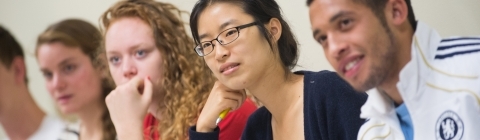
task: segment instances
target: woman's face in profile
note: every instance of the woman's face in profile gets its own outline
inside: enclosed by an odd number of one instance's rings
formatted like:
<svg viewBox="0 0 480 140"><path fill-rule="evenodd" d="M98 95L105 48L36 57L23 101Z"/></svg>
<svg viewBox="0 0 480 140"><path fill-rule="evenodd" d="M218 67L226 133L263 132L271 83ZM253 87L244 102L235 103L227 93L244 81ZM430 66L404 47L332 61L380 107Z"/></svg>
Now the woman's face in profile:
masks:
<svg viewBox="0 0 480 140"><path fill-rule="evenodd" d="M222 46L217 40L212 41L214 47L213 51L204 57L205 61L218 80L223 84L230 88L237 90L244 89L261 80L259 78L266 74L266 69L281 61L275 59L275 56L268 42L263 36L258 27L264 25L252 25L238 30L238 37L232 42ZM200 14L198 22L198 33L200 42L210 41L225 36L235 35L236 31L231 34L220 34L222 32L239 26L246 25L255 21L253 17L247 14L237 5L224 2L225 3L215 3L205 8L203 12Z"/></svg>
<svg viewBox="0 0 480 140"><path fill-rule="evenodd" d="M127 82L134 77L144 78L149 76L154 83L156 91L158 91L160 85L158 84L163 78L163 60L161 52L157 47L153 36L153 32L149 25L140 19L139 18L125 17L116 20L109 26L105 36L105 45L110 72L116 85L121 85Z"/></svg>
<svg viewBox="0 0 480 140"><path fill-rule="evenodd" d="M74 46L67 46L60 42L55 42L51 43L46 43L40 45L37 51L37 59L46 82L46 86L49 92L61 111L66 114L77 113L83 110L88 110L89 107L97 107L101 105L102 98L101 77L98 70L93 67L91 59L81 51L80 47Z"/></svg>

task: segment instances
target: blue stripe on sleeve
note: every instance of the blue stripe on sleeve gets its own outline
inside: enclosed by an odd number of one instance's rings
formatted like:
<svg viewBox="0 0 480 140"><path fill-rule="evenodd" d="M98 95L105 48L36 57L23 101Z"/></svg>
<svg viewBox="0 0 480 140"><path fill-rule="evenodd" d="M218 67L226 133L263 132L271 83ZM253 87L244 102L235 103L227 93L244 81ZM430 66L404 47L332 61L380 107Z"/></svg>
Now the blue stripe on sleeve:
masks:
<svg viewBox="0 0 480 140"><path fill-rule="evenodd" d="M458 44L446 46L441 46L436 49L439 50L444 50L453 48L458 47L464 47L473 46L480 45L480 43L469 43L467 44Z"/></svg>
<svg viewBox="0 0 480 140"><path fill-rule="evenodd" d="M442 55L437 55L436 54L435 59L444 59L450 57L452 57L456 55L468 54L469 53L480 52L480 49L474 49L476 50L472 50L464 51L456 52L448 54Z"/></svg>
<svg viewBox="0 0 480 140"><path fill-rule="evenodd" d="M440 42L447 42L461 40L480 40L480 38L476 37L462 37L460 38L452 38L444 39Z"/></svg>

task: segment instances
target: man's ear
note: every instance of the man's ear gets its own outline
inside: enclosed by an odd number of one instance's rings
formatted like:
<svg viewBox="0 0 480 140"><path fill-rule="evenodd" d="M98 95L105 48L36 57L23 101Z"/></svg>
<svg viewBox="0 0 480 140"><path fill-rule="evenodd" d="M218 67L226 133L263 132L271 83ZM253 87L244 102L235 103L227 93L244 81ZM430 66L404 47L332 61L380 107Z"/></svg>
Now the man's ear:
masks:
<svg viewBox="0 0 480 140"><path fill-rule="evenodd" d="M393 24L397 26L400 25L404 24L406 21L408 24L408 7L406 2L404 1L406 0L389 0L386 7L386 13L387 19L390 19Z"/></svg>
<svg viewBox="0 0 480 140"><path fill-rule="evenodd" d="M280 22L277 18L271 18L269 22L266 27L270 34L272 38L272 42L277 42L281 36L282 32L282 26Z"/></svg>
<svg viewBox="0 0 480 140"><path fill-rule="evenodd" d="M14 58L12 62L11 69L14 73L14 77L15 81L13 81L17 84L21 84L27 82L25 81L26 77L26 67L25 62L23 57L18 56Z"/></svg>

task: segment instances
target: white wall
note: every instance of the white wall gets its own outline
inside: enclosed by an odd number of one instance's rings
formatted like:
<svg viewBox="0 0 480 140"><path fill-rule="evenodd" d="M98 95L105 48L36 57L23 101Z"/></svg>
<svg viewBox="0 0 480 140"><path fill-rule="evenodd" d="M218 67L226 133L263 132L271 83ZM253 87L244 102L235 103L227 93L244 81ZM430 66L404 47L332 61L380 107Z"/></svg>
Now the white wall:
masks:
<svg viewBox="0 0 480 140"><path fill-rule="evenodd" d="M27 54L26 58L28 71L28 76L30 80L29 88L40 107L50 114L55 114L54 104L46 90L44 82L33 53L37 35L44 31L47 26L66 18L78 18L86 20L97 25L99 16L110 6L117 0L0 0L0 24L9 29L24 48ZM461 35L480 35L480 0L413 0L413 5L417 18L435 28L439 31L442 36ZM299 62L300 67L295 68L298 69L313 70L332 69L324 57L320 46L312 39L308 16L308 8L306 7L305 0L277 0L283 9L284 14L297 37L301 46L301 52ZM190 11L197 0L162 0L173 3L183 10ZM0 139L2 139L2 133L0 129ZM183 18L188 20L188 17Z"/></svg>

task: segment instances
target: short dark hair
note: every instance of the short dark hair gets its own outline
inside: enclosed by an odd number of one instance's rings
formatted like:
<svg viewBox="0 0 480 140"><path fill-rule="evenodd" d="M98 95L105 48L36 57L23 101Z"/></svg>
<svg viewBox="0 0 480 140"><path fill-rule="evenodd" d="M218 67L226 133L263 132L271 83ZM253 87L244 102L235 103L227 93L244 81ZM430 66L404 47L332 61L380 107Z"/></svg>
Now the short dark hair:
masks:
<svg viewBox="0 0 480 140"><path fill-rule="evenodd" d="M385 19L383 17L384 16L383 11L386 5L387 1L388 0L353 0L353 2L355 2L363 4L369 8L373 11L375 15L381 19ZM408 8L408 13L407 17L409 22L413 29L414 31L416 28L416 19L414 14L412 5L410 0L405 0L406 3ZM314 0L307 0L307 6L310 6L311 4ZM382 17L380 17L381 15Z"/></svg>
<svg viewBox="0 0 480 140"><path fill-rule="evenodd" d="M273 18L277 18L280 22L282 26L282 32L280 37L277 43L279 53L281 61L286 73L290 72L296 65L298 58L298 44L296 39L288 24L282 16L281 9L277 3L273 0L199 0L195 5L192 12L190 19L190 26L191 30L195 43L199 44L200 43L198 31L198 18L205 8L217 2L221 2L232 3L240 6L244 11L244 12L253 17L258 26L257 26L262 34L267 40L272 48L273 47L272 36L268 31L264 25L269 22Z"/></svg>
<svg viewBox="0 0 480 140"><path fill-rule="evenodd" d="M1 26L0 27L0 62L6 66L9 69L15 57L20 57L24 58L24 53L22 48L10 32Z"/></svg>

